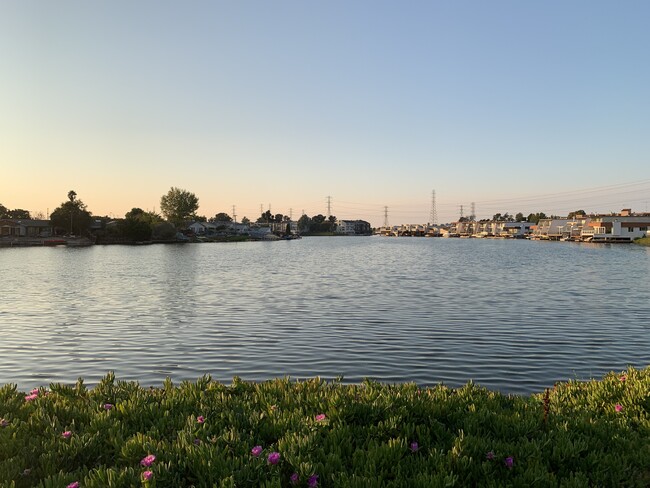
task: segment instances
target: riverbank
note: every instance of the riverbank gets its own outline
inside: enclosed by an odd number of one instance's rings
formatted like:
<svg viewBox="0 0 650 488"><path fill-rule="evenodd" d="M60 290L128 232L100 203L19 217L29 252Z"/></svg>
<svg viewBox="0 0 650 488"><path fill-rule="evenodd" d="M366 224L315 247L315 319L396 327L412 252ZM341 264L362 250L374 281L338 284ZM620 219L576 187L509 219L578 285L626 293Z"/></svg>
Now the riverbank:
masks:
<svg viewBox="0 0 650 488"><path fill-rule="evenodd" d="M168 487L183 486L314 487L379 486L421 487L442 486L559 486L648 486L650 482L650 368L608 374L600 381L562 383L530 397L508 396L470 384L456 390L445 387L419 388L413 384L386 385L372 382L350 385L316 379L299 382L284 379L252 384L237 379L229 386L204 378L174 386L169 380L159 388L142 388L136 383L117 381L110 373L94 389L87 389L80 380L75 386L53 385L49 391L43 388L24 394L9 384L0 389L0 486L77 486L81 487L132 486Z"/></svg>
<svg viewBox="0 0 650 488"><path fill-rule="evenodd" d="M646 246L650 247L650 237L647 237L643 238L637 239L633 241L634 243L639 245Z"/></svg>

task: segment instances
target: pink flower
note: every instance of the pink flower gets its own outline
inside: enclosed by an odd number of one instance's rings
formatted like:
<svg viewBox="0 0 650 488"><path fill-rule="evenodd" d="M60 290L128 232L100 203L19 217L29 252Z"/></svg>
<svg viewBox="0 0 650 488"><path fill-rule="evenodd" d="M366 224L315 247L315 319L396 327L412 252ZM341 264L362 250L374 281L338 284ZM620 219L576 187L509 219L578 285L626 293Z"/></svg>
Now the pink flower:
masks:
<svg viewBox="0 0 650 488"><path fill-rule="evenodd" d="M317 474L313 474L315 475L310 476L308 480L308 487L311 488L316 488L318 485L318 481L319 477Z"/></svg>
<svg viewBox="0 0 650 488"><path fill-rule="evenodd" d="M195 446L196 444L197 446L201 444L201 440L197 438L195 438L193 442Z"/></svg>
<svg viewBox="0 0 650 488"><path fill-rule="evenodd" d="M151 454L149 455L148 455L141 460L140 464L145 467L149 467L153 464L156 459L156 456Z"/></svg>
<svg viewBox="0 0 650 488"><path fill-rule="evenodd" d="M276 452L271 452L268 456L268 458L267 459L269 464L276 465L280 460L280 453Z"/></svg>
<svg viewBox="0 0 650 488"><path fill-rule="evenodd" d="M320 422L326 420L326 415L324 414L319 414L315 416L315 420L318 422Z"/></svg>
<svg viewBox="0 0 650 488"><path fill-rule="evenodd" d="M153 477L153 472L147 470L142 473L142 476L143 480L148 481Z"/></svg>
<svg viewBox="0 0 650 488"><path fill-rule="evenodd" d="M490 460L494 460L495 458L495 453L492 451L490 451L486 453L486 459Z"/></svg>
<svg viewBox="0 0 650 488"><path fill-rule="evenodd" d="M510 469L513 468L514 464L514 460L512 456L508 457L507 457L504 462L505 466Z"/></svg>
<svg viewBox="0 0 650 488"><path fill-rule="evenodd" d="M31 401L35 400L38 396L37 392L32 394L28 395L25 396L25 401Z"/></svg>
<svg viewBox="0 0 650 488"><path fill-rule="evenodd" d="M419 447L418 443L414 441L415 442L411 442L410 446L410 450L413 452L417 452L419 448Z"/></svg>
<svg viewBox="0 0 650 488"><path fill-rule="evenodd" d="M4 428L8 426L9 424L9 423L6 419L2 418L1 420L0 418L0 428Z"/></svg>
<svg viewBox="0 0 650 488"><path fill-rule="evenodd" d="M30 394L36 394L36 396L39 392L39 388L35 388L30 391Z"/></svg>
<svg viewBox="0 0 650 488"><path fill-rule="evenodd" d="M113 408L113 404L107 403L106 402L103 406L104 409L107 410L107 411L112 409Z"/></svg>
<svg viewBox="0 0 650 488"><path fill-rule="evenodd" d="M76 481L75 482L68 484L66 488L79 488L79 483L80 482Z"/></svg>
<svg viewBox="0 0 650 488"><path fill-rule="evenodd" d="M197 423L202 424L206 421L205 420L204 416L198 416L197 419Z"/></svg>
<svg viewBox="0 0 650 488"><path fill-rule="evenodd" d="M623 410L623 406L620 404L616 404L615 407L616 412L621 412Z"/></svg>
<svg viewBox="0 0 650 488"><path fill-rule="evenodd" d="M71 437L72 433L71 431L65 431L61 434L63 438L68 439Z"/></svg>
<svg viewBox="0 0 650 488"><path fill-rule="evenodd" d="M299 477L298 473L294 472L290 477L290 480L291 484L295 485L299 483Z"/></svg>
<svg viewBox="0 0 650 488"><path fill-rule="evenodd" d="M262 446L258 445L253 448L252 448L251 452L253 456L257 457L261 454L263 450Z"/></svg>
<svg viewBox="0 0 650 488"><path fill-rule="evenodd" d="M621 382L625 382L627 380L627 376L625 375L623 375L619 378Z"/></svg>

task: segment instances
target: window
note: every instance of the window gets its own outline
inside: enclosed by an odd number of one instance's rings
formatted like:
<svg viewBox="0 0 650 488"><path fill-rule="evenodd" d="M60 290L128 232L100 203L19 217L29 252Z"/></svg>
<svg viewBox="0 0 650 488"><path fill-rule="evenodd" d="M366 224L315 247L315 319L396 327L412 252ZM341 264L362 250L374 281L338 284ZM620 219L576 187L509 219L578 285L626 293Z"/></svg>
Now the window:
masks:
<svg viewBox="0 0 650 488"><path fill-rule="evenodd" d="M634 228L630 227L627 228L628 232L633 232L634 230Z"/></svg>
<svg viewBox="0 0 650 488"><path fill-rule="evenodd" d="M640 227L639 230L642 231L647 231L647 226L642 226L644 227Z"/></svg>

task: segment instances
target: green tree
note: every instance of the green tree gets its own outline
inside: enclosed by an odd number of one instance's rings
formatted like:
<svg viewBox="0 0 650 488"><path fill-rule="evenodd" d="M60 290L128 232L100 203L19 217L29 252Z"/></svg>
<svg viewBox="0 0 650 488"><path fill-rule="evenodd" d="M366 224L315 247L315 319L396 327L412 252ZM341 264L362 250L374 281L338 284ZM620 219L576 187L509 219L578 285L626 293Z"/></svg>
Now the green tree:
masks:
<svg viewBox="0 0 650 488"><path fill-rule="evenodd" d="M516 222L521 222L525 221L525 217L524 217L523 213L520 212L516 214L515 219Z"/></svg>
<svg viewBox="0 0 650 488"><path fill-rule="evenodd" d="M10 218L15 219L30 219L30 212L26 210L20 209L14 209L9 212L10 216Z"/></svg>
<svg viewBox="0 0 650 488"><path fill-rule="evenodd" d="M306 214L304 214L299 218L298 223L298 228L300 232L307 232L310 230L312 221Z"/></svg>
<svg viewBox="0 0 650 488"><path fill-rule="evenodd" d="M571 219L576 217L580 215L586 215L586 212L583 210L579 210L571 212L568 214L568 218Z"/></svg>
<svg viewBox="0 0 650 488"><path fill-rule="evenodd" d="M50 219L53 227L61 232L67 232L78 235L84 235L88 230L92 222L92 217L86 206L81 200L77 199L77 193L71 190L68 194L68 201L63 203L52 212Z"/></svg>
<svg viewBox="0 0 650 488"><path fill-rule="evenodd" d="M0 218L4 219L9 218L10 218L9 213L9 209L3 205L1 203L0 206Z"/></svg>
<svg viewBox="0 0 650 488"><path fill-rule="evenodd" d="M539 220L547 218L546 214L542 212L538 212L540 213L532 213L528 215L527 220L529 222L536 224L538 224Z"/></svg>
<svg viewBox="0 0 650 488"><path fill-rule="evenodd" d="M241 219L241 223L245 225L249 225L250 223L250 219L249 219L245 216Z"/></svg>
<svg viewBox="0 0 650 488"><path fill-rule="evenodd" d="M167 194L161 196L161 210L166 219L175 225L181 225L185 222L194 218L195 214L199 207L198 200L195 194L179 188L171 187Z"/></svg>
<svg viewBox="0 0 650 488"><path fill-rule="evenodd" d="M220 212L215 215L212 219L209 220L212 222L232 222L232 217L228 215L228 214L224 212Z"/></svg>

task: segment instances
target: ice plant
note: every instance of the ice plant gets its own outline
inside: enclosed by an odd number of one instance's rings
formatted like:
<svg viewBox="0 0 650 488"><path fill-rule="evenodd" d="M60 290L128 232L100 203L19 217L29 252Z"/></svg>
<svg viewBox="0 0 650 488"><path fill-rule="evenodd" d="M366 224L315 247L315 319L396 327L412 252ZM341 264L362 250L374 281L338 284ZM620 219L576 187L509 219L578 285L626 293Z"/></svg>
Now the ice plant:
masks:
<svg viewBox="0 0 650 488"><path fill-rule="evenodd" d="M202 424L206 421L205 420L204 416L198 416L197 419L197 423Z"/></svg>
<svg viewBox="0 0 650 488"><path fill-rule="evenodd" d="M410 443L410 449L412 452L416 452L418 451L419 447L418 443L414 441Z"/></svg>
<svg viewBox="0 0 650 488"><path fill-rule="evenodd" d="M147 470L142 473L142 477L144 481L150 481L153 475L153 472Z"/></svg>
<svg viewBox="0 0 650 488"><path fill-rule="evenodd" d="M299 477L298 473L294 472L290 477L290 480L291 484L295 485L299 483Z"/></svg>
<svg viewBox="0 0 650 488"><path fill-rule="evenodd" d="M621 412L623 410L623 406L622 405L617 403L615 406L616 413L617 412Z"/></svg>
<svg viewBox="0 0 650 488"><path fill-rule="evenodd" d="M315 416L315 420L318 422L320 422L326 420L326 415L324 414L319 414Z"/></svg>
<svg viewBox="0 0 650 488"><path fill-rule="evenodd" d="M195 446L196 444L197 446L200 445L201 441L200 439L196 438L195 438L193 442Z"/></svg>
<svg viewBox="0 0 650 488"><path fill-rule="evenodd" d="M107 403L106 402L103 406L104 409L107 410L111 410L113 408L113 404Z"/></svg>
<svg viewBox="0 0 650 488"><path fill-rule="evenodd" d="M38 396L38 394L37 393L33 393L25 396L25 401L31 401L35 400Z"/></svg>
<svg viewBox="0 0 650 488"><path fill-rule="evenodd" d="M72 433L71 431L65 431L61 434L63 438L68 439L71 437Z"/></svg>
<svg viewBox="0 0 650 488"><path fill-rule="evenodd" d="M268 463L274 465L278 464L278 463L280 459L280 453L278 452L271 452L268 456L267 461L268 459Z"/></svg>
<svg viewBox="0 0 650 488"><path fill-rule="evenodd" d="M69 484L68 484L66 488L79 488L79 483L80 482L76 481Z"/></svg>
<svg viewBox="0 0 650 488"><path fill-rule="evenodd" d="M318 481L319 477L317 474L313 474L315 475L310 476L308 480L308 487L311 488L316 488L318 485Z"/></svg>
<svg viewBox="0 0 650 488"><path fill-rule="evenodd" d="M251 451L251 454L256 457L257 457L261 454L263 450L262 446L258 445L254 447L253 447Z"/></svg>
<svg viewBox="0 0 650 488"><path fill-rule="evenodd" d="M510 469L513 468L514 464L514 460L512 456L510 456L506 458L504 462L505 466Z"/></svg>
<svg viewBox="0 0 650 488"><path fill-rule="evenodd" d="M140 464L145 467L149 467L153 464L156 459L156 456L151 454L149 455L148 455L141 460Z"/></svg>
<svg viewBox="0 0 650 488"><path fill-rule="evenodd" d="M492 451L490 451L486 453L486 459L490 460L494 460L495 458L495 453Z"/></svg>
<svg viewBox="0 0 650 488"><path fill-rule="evenodd" d="M622 375L620 378L621 383L622 382L625 382L627 380L627 376L626 375Z"/></svg>
<svg viewBox="0 0 650 488"><path fill-rule="evenodd" d="M6 419L2 418L1 420L0 418L0 427L3 428L7 427L9 424L9 423Z"/></svg>

